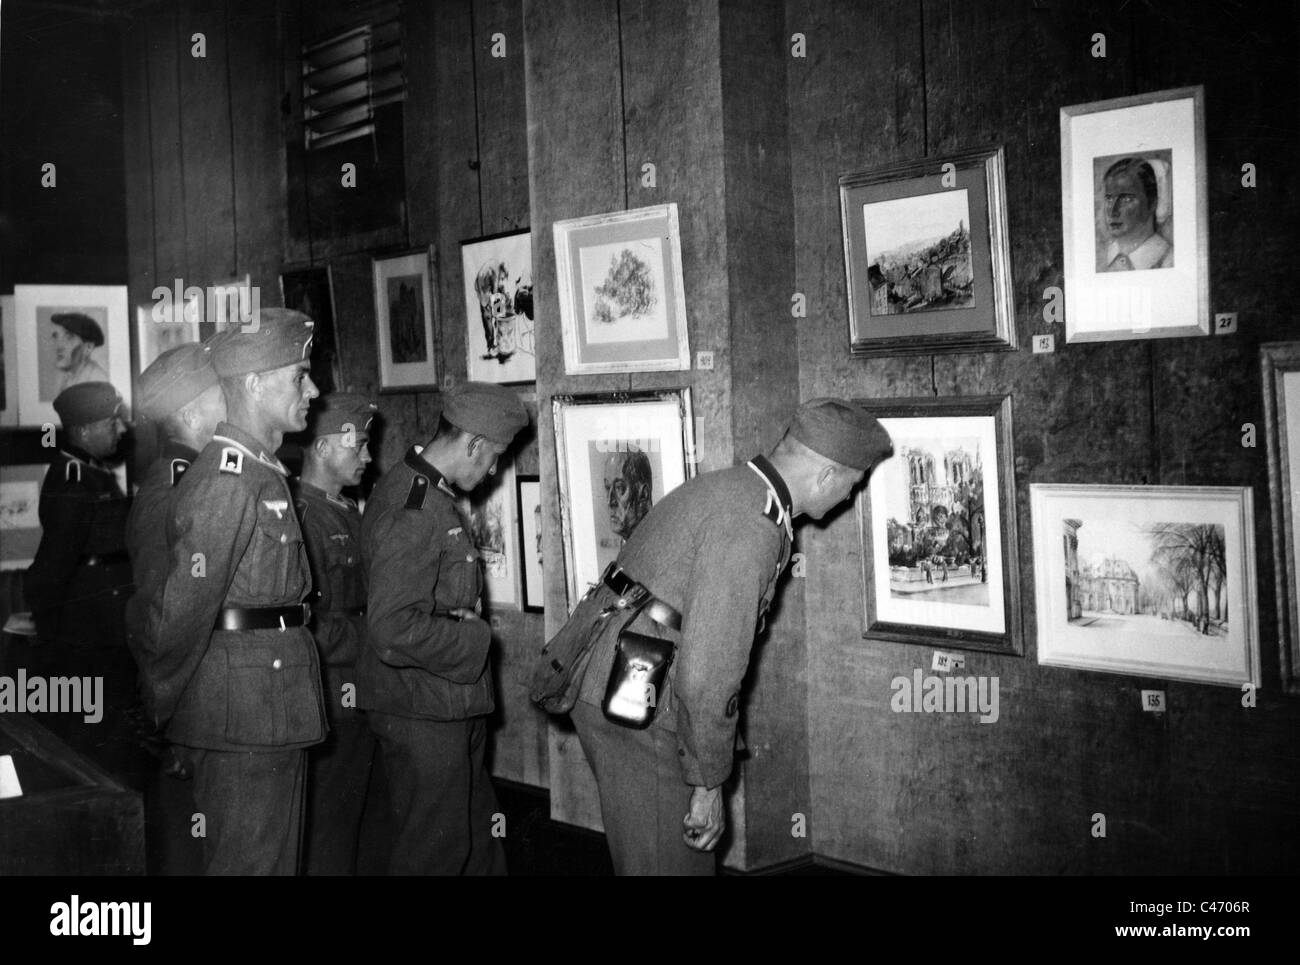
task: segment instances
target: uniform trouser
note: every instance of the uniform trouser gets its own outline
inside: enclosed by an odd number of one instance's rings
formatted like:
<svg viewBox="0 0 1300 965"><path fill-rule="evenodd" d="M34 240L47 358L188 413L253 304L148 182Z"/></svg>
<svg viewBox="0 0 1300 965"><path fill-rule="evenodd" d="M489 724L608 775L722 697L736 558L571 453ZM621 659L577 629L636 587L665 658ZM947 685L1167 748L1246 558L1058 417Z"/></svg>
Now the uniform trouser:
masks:
<svg viewBox="0 0 1300 965"><path fill-rule="evenodd" d="M364 717L357 711L348 709L332 714L330 722L331 732L324 743L314 746L308 753L308 785L303 870L308 875L355 875L361 823L365 808L375 749L375 739Z"/></svg>
<svg viewBox="0 0 1300 965"><path fill-rule="evenodd" d="M239 752L186 748L177 748L193 766L193 787L196 811L203 816L205 873L209 875L292 875L297 873L301 846L306 764L306 751L300 749Z"/></svg>
<svg viewBox="0 0 1300 965"><path fill-rule="evenodd" d="M499 838L492 834L500 809L484 761L488 728L484 717L448 722L408 718L370 710L370 725L380 743L392 814L393 847L389 870L390 874L455 875L498 875L506 873L505 855Z"/></svg>
<svg viewBox="0 0 1300 965"><path fill-rule="evenodd" d="M693 788L683 782L675 735L664 728L653 725L641 731L608 722L599 706L578 700L571 713L584 753L594 772L598 786L602 818L617 875L711 875L717 873L714 852L699 852L687 847L682 837Z"/></svg>

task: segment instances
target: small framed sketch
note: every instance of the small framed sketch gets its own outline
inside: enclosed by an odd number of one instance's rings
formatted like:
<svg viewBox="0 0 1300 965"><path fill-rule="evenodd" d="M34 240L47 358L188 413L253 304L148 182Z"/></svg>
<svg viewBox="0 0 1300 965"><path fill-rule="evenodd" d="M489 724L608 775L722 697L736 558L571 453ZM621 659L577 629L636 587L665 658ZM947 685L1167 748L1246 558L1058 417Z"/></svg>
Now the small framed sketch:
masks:
<svg viewBox="0 0 1300 965"><path fill-rule="evenodd" d="M1243 487L1076 486L1037 484L1030 487L1034 540L1039 663L1148 677L1228 685L1260 684L1255 586L1252 493Z"/></svg>
<svg viewBox="0 0 1300 965"><path fill-rule="evenodd" d="M0 295L0 426L13 426L19 424L18 404L16 322L13 295Z"/></svg>
<svg viewBox="0 0 1300 965"><path fill-rule="evenodd" d="M1207 194L1203 87L1197 86L1066 107L1060 111L1066 320L1066 342L1206 335L1210 327Z"/></svg>
<svg viewBox="0 0 1300 965"><path fill-rule="evenodd" d="M1018 654L1022 654L1010 396L940 399L859 400L876 414L893 441L894 455L877 467L857 501L864 573L865 638Z"/></svg>
<svg viewBox="0 0 1300 965"><path fill-rule="evenodd" d="M845 175L839 180L848 298L851 353L856 356L1013 349L1017 347L1007 224L1003 149L998 147Z"/></svg>
<svg viewBox="0 0 1300 965"><path fill-rule="evenodd" d="M18 384L19 408L22 424L36 426L59 421L52 405L54 398L69 385L93 381L109 381L121 394L128 411L131 400L130 329L127 286L71 286L15 285L14 306L17 328L17 361L19 371L33 373Z"/></svg>
<svg viewBox="0 0 1300 965"><path fill-rule="evenodd" d="M466 316L467 373L470 380L500 383L536 382L531 237L531 231L525 229L462 242L461 247Z"/></svg>
<svg viewBox="0 0 1300 965"><path fill-rule="evenodd" d="M516 476L519 529L523 610L531 612L542 612L544 608L543 556L541 491L539 476L522 474Z"/></svg>
<svg viewBox="0 0 1300 965"><path fill-rule="evenodd" d="M139 368L137 375L142 372L163 353L183 344L201 341L200 330L199 303L195 301L185 302L178 306L169 300L136 306L136 331Z"/></svg>
<svg viewBox="0 0 1300 965"><path fill-rule="evenodd" d="M333 310L332 276L328 265L283 270L279 277L283 307L303 312L314 321L311 351L311 378L322 394L342 389L342 373Z"/></svg>
<svg viewBox="0 0 1300 965"><path fill-rule="evenodd" d="M462 509L470 522L472 538L483 562L485 603L494 608L518 609L520 604L519 583L519 549L517 539L515 475L512 462L499 464L495 473L486 477L480 485L462 501Z"/></svg>
<svg viewBox="0 0 1300 965"><path fill-rule="evenodd" d="M376 319L376 331L379 354L381 392L438 388L438 378L435 357L433 306L429 250L422 250L373 260Z"/></svg>
<svg viewBox="0 0 1300 965"><path fill-rule="evenodd" d="M49 466L45 464L0 466L0 570L23 570L30 566L40 543L42 531L38 512L41 487Z"/></svg>
<svg viewBox="0 0 1300 965"><path fill-rule="evenodd" d="M590 585L597 582L607 564L616 558L622 546L655 502L694 474L694 444L690 389L680 389L630 394L581 396L557 396L553 398L568 602L571 611Z"/></svg>
<svg viewBox="0 0 1300 965"><path fill-rule="evenodd" d="M1278 622L1283 688L1289 693L1300 693L1300 534L1300 434L1300 341L1266 344L1260 347L1266 418Z"/></svg>
<svg viewBox="0 0 1300 965"><path fill-rule="evenodd" d="M553 225L566 374L580 374L686 370L690 368L686 313L677 207L675 203L558 222Z"/></svg>

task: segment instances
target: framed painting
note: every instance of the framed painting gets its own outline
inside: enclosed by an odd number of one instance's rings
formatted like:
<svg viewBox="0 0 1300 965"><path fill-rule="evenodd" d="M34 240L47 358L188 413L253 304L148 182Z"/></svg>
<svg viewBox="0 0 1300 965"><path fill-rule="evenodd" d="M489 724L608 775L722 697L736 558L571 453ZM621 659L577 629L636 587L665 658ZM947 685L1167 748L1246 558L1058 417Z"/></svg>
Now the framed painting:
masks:
<svg viewBox="0 0 1300 965"><path fill-rule="evenodd" d="M580 374L688 370L690 363L677 205L669 204L557 222L553 225L566 374Z"/></svg>
<svg viewBox="0 0 1300 965"><path fill-rule="evenodd" d="M379 350L380 392L437 389L438 379L435 352L430 252L425 248L418 251L373 260L377 342Z"/></svg>
<svg viewBox="0 0 1300 965"><path fill-rule="evenodd" d="M52 405L54 398L69 385L92 381L108 381L119 391L128 410L131 402L130 328L127 286L70 286L16 285L14 295L18 371L33 373L18 383L18 407L23 425L36 426L59 421Z"/></svg>
<svg viewBox="0 0 1300 965"><path fill-rule="evenodd" d="M18 404L16 326L14 299L13 295L2 295L0 299L0 426L14 426L19 424Z"/></svg>
<svg viewBox="0 0 1300 965"><path fill-rule="evenodd" d="M183 344L201 341L200 322L197 302L182 303L179 309L170 300L165 303L154 303L136 306L136 337L138 364L137 376L163 353Z"/></svg>
<svg viewBox="0 0 1300 965"><path fill-rule="evenodd" d="M322 394L343 389L341 361L333 311L334 303L331 272L328 266L309 267L285 269L279 277L283 307L303 312L314 321L311 355L311 378Z"/></svg>
<svg viewBox="0 0 1300 965"><path fill-rule="evenodd" d="M526 229L461 242L466 319L467 371L470 380L500 383L532 382L536 380L536 357L534 327L531 232Z"/></svg>
<svg viewBox="0 0 1300 965"><path fill-rule="evenodd" d="M1300 532L1300 411L1300 341L1263 344L1260 349L1264 393L1275 572L1282 683L1286 693L1300 693Z"/></svg>
<svg viewBox="0 0 1300 965"><path fill-rule="evenodd" d="M543 612L545 604L543 558L541 491L539 476L521 474L516 477L519 530L523 610L530 612Z"/></svg>
<svg viewBox="0 0 1300 965"><path fill-rule="evenodd" d="M1010 350L1017 348L1005 195L1004 155L1001 146L845 175L839 180L848 301L851 354L861 356L968 351Z"/></svg>
<svg viewBox="0 0 1300 965"><path fill-rule="evenodd" d="M472 538L483 562L485 604L492 608L519 608L519 550L517 538L515 475L512 462L498 464L497 472L486 477L460 504L470 524Z"/></svg>
<svg viewBox="0 0 1300 965"><path fill-rule="evenodd" d="M38 511L41 486L49 464L0 465L0 570L24 570L32 564L42 533Z"/></svg>
<svg viewBox="0 0 1300 965"><path fill-rule="evenodd" d="M1206 335L1210 330L1207 194L1203 87L1196 86L1065 107L1060 110L1066 342Z"/></svg>
<svg viewBox="0 0 1300 965"><path fill-rule="evenodd" d="M1260 684L1255 584L1252 493L1247 487L1080 486L1036 484L1030 487L1034 540L1039 663L1148 677L1227 685Z"/></svg>
<svg viewBox="0 0 1300 965"><path fill-rule="evenodd" d="M1022 654L1010 396L944 399L858 400L875 414L894 442L894 456L879 465L857 497L865 602L864 638L1017 654Z"/></svg>
<svg viewBox="0 0 1300 965"><path fill-rule="evenodd" d="M689 388L640 393L584 396L557 396L553 398L568 604L571 611L589 586L597 582L607 564L616 558L623 544L656 501L695 474L689 455L694 452L693 421Z"/></svg>

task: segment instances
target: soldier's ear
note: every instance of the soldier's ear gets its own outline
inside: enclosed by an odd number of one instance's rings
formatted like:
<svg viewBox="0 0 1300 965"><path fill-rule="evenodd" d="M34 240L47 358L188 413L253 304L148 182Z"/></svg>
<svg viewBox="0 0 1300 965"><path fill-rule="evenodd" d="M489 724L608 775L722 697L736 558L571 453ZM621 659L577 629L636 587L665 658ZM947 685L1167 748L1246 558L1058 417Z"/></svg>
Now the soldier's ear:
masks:
<svg viewBox="0 0 1300 965"><path fill-rule="evenodd" d="M246 392L251 398L260 399L262 396L264 384L260 373L254 372L250 372L245 375L243 379L243 385Z"/></svg>

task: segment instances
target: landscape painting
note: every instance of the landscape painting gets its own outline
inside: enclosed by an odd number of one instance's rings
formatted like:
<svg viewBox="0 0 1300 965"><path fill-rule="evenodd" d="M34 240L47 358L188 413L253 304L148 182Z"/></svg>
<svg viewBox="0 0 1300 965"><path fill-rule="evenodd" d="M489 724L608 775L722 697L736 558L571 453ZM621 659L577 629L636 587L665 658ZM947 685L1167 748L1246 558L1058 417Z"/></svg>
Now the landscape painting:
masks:
<svg viewBox="0 0 1300 965"><path fill-rule="evenodd" d="M1039 663L1157 678L1235 685L1260 683L1254 565L1252 493L1248 487L1078 486L1032 484L1030 490L1034 535Z"/></svg>
<svg viewBox="0 0 1300 965"><path fill-rule="evenodd" d="M963 189L883 201L863 205L863 217L871 294L870 313L874 316L972 307L974 303L974 271L972 258L968 191Z"/></svg>

